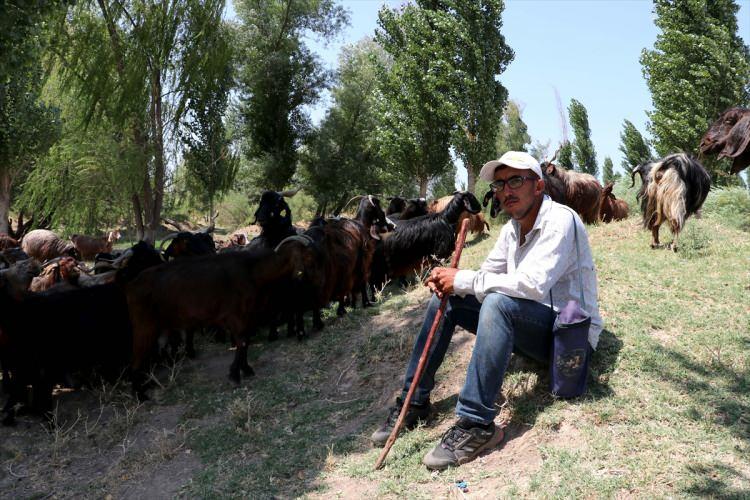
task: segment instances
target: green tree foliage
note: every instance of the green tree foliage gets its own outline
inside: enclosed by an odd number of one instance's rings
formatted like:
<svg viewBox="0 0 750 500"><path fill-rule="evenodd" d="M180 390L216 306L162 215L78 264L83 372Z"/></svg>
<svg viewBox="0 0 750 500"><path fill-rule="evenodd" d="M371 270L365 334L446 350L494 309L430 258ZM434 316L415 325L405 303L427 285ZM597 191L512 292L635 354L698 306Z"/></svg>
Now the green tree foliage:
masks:
<svg viewBox="0 0 750 500"><path fill-rule="evenodd" d="M615 176L613 163L610 157L605 157L603 164L603 182L605 185L616 180L616 176Z"/></svg>
<svg viewBox="0 0 750 500"><path fill-rule="evenodd" d="M337 82L331 92L333 103L326 116L310 138L301 155L301 160L305 190L316 198L318 214L337 212L349 199L358 194L382 193L393 190L391 186L401 186L406 180L398 177L399 171L388 172L372 138L376 128L375 93L378 72L387 66L387 55L372 39L363 39L358 43L345 47L340 56Z"/></svg>
<svg viewBox="0 0 750 500"><path fill-rule="evenodd" d="M510 100L506 106L499 127L496 143L496 152L500 155L507 151L527 151L527 146L531 141L527 127L522 118L522 112L517 102Z"/></svg>
<svg viewBox="0 0 750 500"><path fill-rule="evenodd" d="M434 179L430 186L430 196L435 199L452 194L456 191L456 179L457 168L452 164L446 171L442 173Z"/></svg>
<svg viewBox="0 0 750 500"><path fill-rule="evenodd" d="M648 127L652 135L657 154L661 156L680 151L696 153L701 138L713 120L728 107L748 104L750 97L750 51L738 35L737 13L740 7L734 0L655 0L656 25L660 30L653 50L644 50L640 59L647 84L651 92L654 110L648 114L651 121ZM716 181L719 170L718 163L706 162Z"/></svg>
<svg viewBox="0 0 750 500"><path fill-rule="evenodd" d="M8 217L14 185L57 140L60 131L59 110L42 102L40 97L45 77L41 69L43 56L48 40L48 23L60 9L61 2L51 1L47 2L37 1L22 2L12 1L0 4L0 95L0 233L8 233Z"/></svg>
<svg viewBox="0 0 750 500"><path fill-rule="evenodd" d="M619 150L623 153L624 157L621 166L629 176L634 167L640 164L651 160L653 157L649 143L643 137L634 125L629 120L624 120L623 131L620 135L621 143Z"/></svg>
<svg viewBox="0 0 750 500"><path fill-rule="evenodd" d="M123 134L119 137L123 150L133 146L139 153L130 157L131 184L123 186L130 191L138 237L153 241L161 220L167 170L165 144L173 138L186 108L187 98L186 90L199 81L199 76L208 70L205 56L209 49L200 47L214 40L211 35L221 22L224 0L173 0L165 2L153 2L145 0L115 1L97 0L96 4L85 2L77 4L68 16L68 24L62 32L56 50L65 90L74 93L84 111L83 125L106 121Z"/></svg>
<svg viewBox="0 0 750 500"><path fill-rule="evenodd" d="M193 196L198 199L201 209L207 211L210 217L214 215L214 204L217 197L225 193L232 187L239 165L238 159L231 146L231 139L223 122L228 103L228 98L234 82L231 42L228 29L224 28L205 34L213 39L199 47L205 51L201 54L193 51L190 56L201 60L200 65L204 68L204 72L194 76L192 85L186 89L185 93L188 111L184 114L182 128L180 135L185 148L184 163L187 175L187 187Z"/></svg>
<svg viewBox="0 0 750 500"><path fill-rule="evenodd" d="M8 233L8 215L12 200L11 196L15 181L26 174L57 140L60 134L59 110L42 102L40 98L42 76L39 69L29 68L25 71L17 71L6 84L0 85L0 98L2 109L0 113L0 233Z"/></svg>
<svg viewBox="0 0 750 500"><path fill-rule="evenodd" d="M428 15L427 22L433 25L442 39L437 41L439 46L435 56L444 58L443 64L450 65L454 82L451 97L455 126L452 133L451 144L467 170L468 190L473 191L479 170L487 160L496 157L496 142L503 109L506 103L508 92L498 79L515 56L501 32L504 4L503 0L418 0L417 4L423 9L437 13L434 17ZM510 116L511 128L522 125L519 112L518 117ZM518 111L517 105L511 112Z"/></svg>
<svg viewBox="0 0 750 500"><path fill-rule="evenodd" d="M581 172L588 173L594 176L598 176L598 168L596 160L596 155L591 137L591 131L589 127L588 116L586 108L578 100L572 99L568 109L569 117L575 138L573 145L573 155L578 168Z"/></svg>
<svg viewBox="0 0 750 500"><path fill-rule="evenodd" d="M450 97L460 83L449 56L454 53L450 34L455 34L455 20L446 13L409 4L399 11L384 8L380 10L376 38L393 61L388 70L380 73L377 97L378 126L376 136L380 150L390 169L403 172L418 184L420 196L426 196L429 181L448 170L452 163L449 151L457 111Z"/></svg>
<svg viewBox="0 0 750 500"><path fill-rule="evenodd" d="M240 30L240 60L242 64L240 72L241 108L245 137L244 154L254 171L254 181L260 188L282 189L291 179L297 167L297 151L309 131L310 123L303 107L315 102L326 85L330 76L303 41L303 36L312 34L326 40L335 36L348 21L347 13L332 0L242 0L234 3L242 23Z"/></svg>
<svg viewBox="0 0 750 500"><path fill-rule="evenodd" d="M557 163L564 168L569 169L574 169L573 156L573 146L571 142L565 141L560 147L559 151L557 155Z"/></svg>

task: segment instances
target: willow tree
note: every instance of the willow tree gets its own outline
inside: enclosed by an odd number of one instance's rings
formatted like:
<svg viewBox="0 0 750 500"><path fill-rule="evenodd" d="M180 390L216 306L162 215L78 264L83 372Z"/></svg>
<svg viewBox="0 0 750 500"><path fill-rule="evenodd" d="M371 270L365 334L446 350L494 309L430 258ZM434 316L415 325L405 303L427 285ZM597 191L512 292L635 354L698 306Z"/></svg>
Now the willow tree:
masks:
<svg viewBox="0 0 750 500"><path fill-rule="evenodd" d="M202 59L194 55L206 52L197 48L213 39L211 33L219 28L225 0L173 0L158 2L144 0L79 2L72 9L56 46L56 56L60 66L65 90L73 93L85 110L84 124L105 119L122 132L120 140L131 144L138 153L130 159L131 183L124 187L130 191L137 236L152 242L160 225L167 171L167 144L174 137L186 106L186 91L198 76L209 70Z"/></svg>
<svg viewBox="0 0 750 500"><path fill-rule="evenodd" d="M14 184L24 175L58 138L60 129L59 113L57 109L43 102L41 98L44 79L42 62L48 39L47 25L63 3L58 1L26 1L22 2L11 0L0 5L0 100L0 233L9 233L8 218Z"/></svg>

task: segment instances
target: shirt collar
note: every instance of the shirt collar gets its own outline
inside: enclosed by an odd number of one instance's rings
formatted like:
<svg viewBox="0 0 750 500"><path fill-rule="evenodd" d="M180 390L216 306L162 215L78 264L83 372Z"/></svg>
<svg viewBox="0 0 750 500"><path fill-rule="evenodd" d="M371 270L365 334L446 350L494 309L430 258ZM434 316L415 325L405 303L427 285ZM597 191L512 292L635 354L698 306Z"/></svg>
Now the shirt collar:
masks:
<svg viewBox="0 0 750 500"><path fill-rule="evenodd" d="M551 198L547 194L543 194L543 201L534 223L534 224L528 234L529 235L540 228L542 221L551 208L552 202ZM515 219L511 219L512 226L514 230L513 233L517 241L520 231L520 225Z"/></svg>

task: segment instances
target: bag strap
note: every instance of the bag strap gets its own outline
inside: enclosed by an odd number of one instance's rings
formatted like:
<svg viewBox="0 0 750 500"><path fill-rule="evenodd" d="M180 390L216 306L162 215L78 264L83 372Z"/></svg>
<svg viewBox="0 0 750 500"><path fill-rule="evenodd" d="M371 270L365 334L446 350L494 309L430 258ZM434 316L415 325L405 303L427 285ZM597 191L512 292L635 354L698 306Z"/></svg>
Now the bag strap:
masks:
<svg viewBox="0 0 750 500"><path fill-rule="evenodd" d="M583 284L580 255L580 251L578 239L577 234L577 226L574 214L571 209L571 214L573 217L574 235L574 239L576 247L576 260L578 267L579 288L580 294L580 300L581 306L584 310L586 307L583 290ZM550 290L550 307L554 310L552 294L551 287Z"/></svg>
<svg viewBox="0 0 750 500"><path fill-rule="evenodd" d="M578 267L579 289L580 293L581 305L584 310L586 307L583 290L584 290L583 285L582 273L580 255L579 242L577 236L577 226L576 221L574 216L573 218L574 232L574 237L576 248L576 255Z"/></svg>

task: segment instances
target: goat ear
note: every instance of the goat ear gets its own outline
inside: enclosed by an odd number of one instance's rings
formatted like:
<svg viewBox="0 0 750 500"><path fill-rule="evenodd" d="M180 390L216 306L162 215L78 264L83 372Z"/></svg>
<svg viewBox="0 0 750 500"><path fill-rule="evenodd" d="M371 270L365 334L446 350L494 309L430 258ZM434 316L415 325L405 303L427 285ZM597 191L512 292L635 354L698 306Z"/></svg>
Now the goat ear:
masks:
<svg viewBox="0 0 750 500"><path fill-rule="evenodd" d="M374 225L370 227L370 236L374 239L379 240L381 239L376 227Z"/></svg>
<svg viewBox="0 0 750 500"><path fill-rule="evenodd" d="M730 131L725 140L725 146L718 156L719 159L726 157L734 158L742 154L747 149L750 144L750 113L749 113L738 121Z"/></svg>

